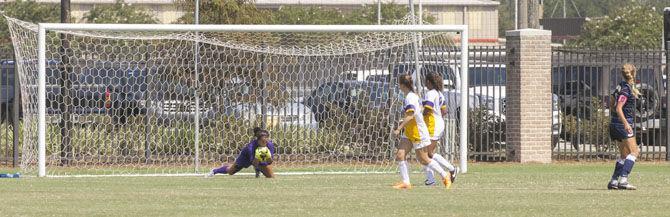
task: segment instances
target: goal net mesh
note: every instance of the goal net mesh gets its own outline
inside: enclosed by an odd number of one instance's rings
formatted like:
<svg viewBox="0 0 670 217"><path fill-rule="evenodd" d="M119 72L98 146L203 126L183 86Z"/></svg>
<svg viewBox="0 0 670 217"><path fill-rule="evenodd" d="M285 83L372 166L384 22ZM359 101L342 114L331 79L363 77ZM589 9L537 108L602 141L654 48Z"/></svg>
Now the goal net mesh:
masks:
<svg viewBox="0 0 670 217"><path fill-rule="evenodd" d="M459 84L458 69L460 54L454 42L455 33L381 32L304 33L290 32L266 33L248 32L67 31L46 31L47 94L46 165L48 175L182 174L205 172L226 162L234 162L241 148L251 141L253 127L267 128L277 148L274 165L279 172L395 172L394 149L398 141L391 133L400 120L403 97L395 84L398 73L414 73L418 59L422 73L433 71L444 75L448 108L446 139L438 151L449 156L455 156L458 131L456 120L458 99L454 88ZM35 174L37 170L38 88L38 25L7 17L15 51L22 95L22 136L21 165L25 173Z"/></svg>

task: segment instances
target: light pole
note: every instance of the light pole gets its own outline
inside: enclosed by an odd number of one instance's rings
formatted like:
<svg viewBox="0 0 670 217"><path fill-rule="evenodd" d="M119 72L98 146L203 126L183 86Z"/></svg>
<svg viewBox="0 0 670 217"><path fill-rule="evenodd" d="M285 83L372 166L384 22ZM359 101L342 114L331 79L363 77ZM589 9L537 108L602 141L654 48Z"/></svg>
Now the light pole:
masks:
<svg viewBox="0 0 670 217"><path fill-rule="evenodd" d="M518 13L519 15L518 7L519 9L518 4L518 0L514 0L514 13L515 11L514 18L514 22L515 30L518 29Z"/></svg>
<svg viewBox="0 0 670 217"><path fill-rule="evenodd" d="M60 99L62 103L60 106L61 112L61 120L60 124L61 128L61 165L68 165L69 161L72 156L72 149L71 144L72 132L71 130L73 126L71 118L71 109L72 99L69 91L61 91L61 97ZM72 90L72 85L70 77L71 69L68 53L70 45L69 40L70 36L64 34L60 34L61 48L59 51L61 55L61 64L60 69L62 70L61 79L59 83L61 90ZM70 0L61 0L61 14L60 19L61 23L69 23L70 19L70 13L71 9L70 4Z"/></svg>

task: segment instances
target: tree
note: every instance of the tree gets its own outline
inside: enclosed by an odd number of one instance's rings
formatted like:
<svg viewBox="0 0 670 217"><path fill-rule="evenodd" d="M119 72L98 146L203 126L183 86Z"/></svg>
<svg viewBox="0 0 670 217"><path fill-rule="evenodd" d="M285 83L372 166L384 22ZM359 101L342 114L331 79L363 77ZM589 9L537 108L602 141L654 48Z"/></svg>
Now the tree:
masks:
<svg viewBox="0 0 670 217"><path fill-rule="evenodd" d="M656 12L654 8L636 3L629 6L623 6L613 11L607 16L589 22L585 24L583 33L578 39L570 43L569 46L578 47L609 48L607 49L620 48L628 48L649 49L660 48L661 44L662 26L662 16Z"/></svg>
<svg viewBox="0 0 670 217"><path fill-rule="evenodd" d="M344 14L340 11L335 9L331 9L318 7L311 7L291 6L283 7L278 10L273 12L273 20L274 24L301 24L324 25L346 24Z"/></svg>
<svg viewBox="0 0 670 217"><path fill-rule="evenodd" d="M599 17L604 16L608 14L617 7L615 5L619 5L623 2L618 1L606 0L548 0L544 2L544 17L548 18L552 17L557 18L563 17L563 3L565 3L566 17Z"/></svg>
<svg viewBox="0 0 670 217"><path fill-rule="evenodd" d="M513 30L514 28L514 0L500 0L500 5L498 8L499 31L499 35L503 37L505 36L505 32L508 30Z"/></svg>
<svg viewBox="0 0 670 217"><path fill-rule="evenodd" d="M51 4L37 3L33 0L24 1L22 0L17 0L13 2L7 2L2 4L2 10L6 16L34 23L47 22L55 23L59 22L60 12L58 9L58 4ZM0 50L11 49L11 39L6 21L3 16L0 16Z"/></svg>
<svg viewBox="0 0 670 217"><path fill-rule="evenodd" d="M200 24L265 24L272 23L272 16L270 11L256 8L253 0L206 0L200 2ZM185 15L178 19L177 23L186 24L193 24L194 20L195 0L178 0L177 2L182 10L187 12Z"/></svg>
<svg viewBox="0 0 670 217"><path fill-rule="evenodd" d="M200 2L200 23L205 24L315 24L328 25L351 24L377 24L377 5L366 5L350 12L344 12L335 8L294 6L281 7L277 10L260 9L256 8L253 0L210 0ZM383 24L393 24L398 20L402 20L407 15L408 11L407 6L390 3L382 4ZM180 0L178 3L182 9L188 12L178 20L177 23L189 24L194 22L194 14L195 2L192 0ZM428 23L434 23L436 19L426 14L423 20Z"/></svg>
<svg viewBox="0 0 670 217"><path fill-rule="evenodd" d="M563 17L562 9L564 1L565 1L566 13L566 17L600 17L605 16L611 13L615 10L623 5L635 4L646 5L644 6L655 7L656 12L662 13L662 7L667 6L667 0L631 0L621 1L603 0L546 0L544 3L544 17ZM578 12L575 8L579 10Z"/></svg>
<svg viewBox="0 0 670 217"><path fill-rule="evenodd" d="M318 7L305 7L297 6L283 7L278 10L273 12L273 20L274 24L302 24L325 25L342 25L346 24L353 25L370 25L377 24L377 5L363 5L362 7L349 12L344 12L337 9ZM406 18L409 11L407 6L390 3L386 3L382 5L382 24L396 24ZM425 12L423 21L427 23L435 23L436 19Z"/></svg>
<svg viewBox="0 0 670 217"><path fill-rule="evenodd" d="M151 14L142 8L125 3L123 0L117 0L115 4L109 5L97 6L85 14L82 20L88 23L125 23L148 24L153 24L158 22Z"/></svg>

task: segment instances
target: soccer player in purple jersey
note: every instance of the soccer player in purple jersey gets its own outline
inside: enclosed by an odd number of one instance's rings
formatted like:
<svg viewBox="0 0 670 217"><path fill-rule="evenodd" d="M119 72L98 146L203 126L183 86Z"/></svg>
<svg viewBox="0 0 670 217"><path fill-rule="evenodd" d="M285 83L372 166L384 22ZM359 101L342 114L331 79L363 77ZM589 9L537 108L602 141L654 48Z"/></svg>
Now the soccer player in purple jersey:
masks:
<svg viewBox="0 0 670 217"><path fill-rule="evenodd" d="M269 138L269 132L259 128L254 128L254 134L256 139L252 141L243 148L233 164L229 165L225 164L221 167L213 169L206 177L212 177L216 174L226 174L233 175L243 169L253 165L257 173L257 178L260 171L266 178L274 178L274 174L272 168L272 158L275 153L275 146ZM255 156L256 149L262 147L267 147L272 155L269 160L265 162L260 162Z"/></svg>
<svg viewBox="0 0 670 217"><path fill-rule="evenodd" d="M636 70L635 66L631 64L624 64L621 70L622 75L625 80L620 83L612 95L614 99L611 100L614 104L611 109L610 137L614 140L620 142L619 147L620 155L615 164L615 170L608 185L608 189L615 189L634 190L637 188L628 183L628 177L634 165L636 158L639 156L640 150L636 143L635 132L633 127L636 102L640 94L635 86Z"/></svg>

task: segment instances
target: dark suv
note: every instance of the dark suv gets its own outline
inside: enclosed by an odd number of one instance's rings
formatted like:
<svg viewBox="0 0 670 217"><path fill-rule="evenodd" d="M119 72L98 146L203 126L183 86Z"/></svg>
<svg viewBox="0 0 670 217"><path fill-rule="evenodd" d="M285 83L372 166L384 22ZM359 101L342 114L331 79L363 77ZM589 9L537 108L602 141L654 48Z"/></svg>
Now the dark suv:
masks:
<svg viewBox="0 0 670 217"><path fill-rule="evenodd" d="M360 113L360 109L374 109L379 110L384 109L388 109L392 102L392 95L402 102L402 95L397 88L391 87L389 83L381 82L357 81L335 81L322 84L307 97L304 100L303 104L309 108L315 116L315 120L321 124L325 121L334 118L334 109L339 109L345 112L351 117L357 117ZM358 108L355 103L358 100L362 100L367 101L366 108Z"/></svg>
<svg viewBox="0 0 670 217"><path fill-rule="evenodd" d="M552 67L552 89L555 94L559 95L561 104L566 114L588 120L592 119L597 112L606 112L610 109L610 95L614 89L622 80L619 70L615 65L610 66L574 65L565 65ZM636 82L636 86L642 94L636 105L636 110L635 119L638 130L638 138L644 137L647 144L653 143L659 144L662 130L661 119L667 108L661 106L663 101L665 100L664 81L659 67L644 66L638 67ZM593 105L593 99L599 99L603 105ZM642 135L652 131L658 131L652 134L652 138ZM598 107L602 107L606 111L597 111Z"/></svg>
<svg viewBox="0 0 670 217"><path fill-rule="evenodd" d="M148 115L160 122L166 123L175 120L193 119L195 113L194 98L194 91L182 82L169 80L164 70L158 67L148 68L141 63L131 62L105 62L101 61L73 69L69 77L72 85L69 94L72 100L69 106L73 115L84 115L103 114L110 115L115 123L120 124L126 123L128 118L135 115ZM47 81L46 89L47 95L47 115L56 115L61 113L62 93L60 82L62 78L60 70L53 70L58 63L50 60L46 73ZM13 60L0 61L3 71L2 75L10 78L7 83L2 83L2 89L13 92L14 86L13 80L15 73L15 64ZM214 110L209 103L203 100L200 106L203 123L213 116ZM11 106L15 101L12 93L11 97L2 98L1 103ZM27 88L38 88L35 86Z"/></svg>
<svg viewBox="0 0 670 217"><path fill-rule="evenodd" d="M591 102L594 97L602 100L605 108L609 108L609 96L614 89L622 80L621 76L617 68L598 66L575 65L552 67L552 86L553 92L559 95L563 106L568 114L574 113L574 115L584 118L589 119L592 111L587 107L591 106ZM659 108L663 87L661 76L655 68L640 68L638 71L636 87L641 91L642 97L637 105L636 120L643 121L659 117Z"/></svg>

